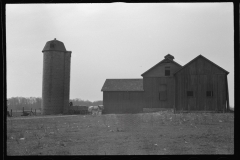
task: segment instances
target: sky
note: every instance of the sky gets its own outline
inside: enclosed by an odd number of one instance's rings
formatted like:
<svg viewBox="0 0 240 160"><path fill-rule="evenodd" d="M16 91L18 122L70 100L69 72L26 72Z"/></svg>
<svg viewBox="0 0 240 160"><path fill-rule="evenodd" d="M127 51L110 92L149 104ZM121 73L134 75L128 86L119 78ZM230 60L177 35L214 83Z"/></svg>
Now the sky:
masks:
<svg viewBox="0 0 240 160"><path fill-rule="evenodd" d="M175 57L175 61L182 65L187 63L199 55L202 55L223 68L229 72L228 78L230 106L234 106L234 44L233 3L227 3L138 3L128 4L124 3L94 4L89 3L79 4L6 4L6 50L7 98L16 97L42 97L42 89L43 55L42 51L47 41L53 40L55 38L63 43L68 51L72 51L71 64L70 87L70 99L76 98L93 101L102 100L103 96L101 89L106 79L142 78L141 74L164 59L165 55L170 54Z"/></svg>

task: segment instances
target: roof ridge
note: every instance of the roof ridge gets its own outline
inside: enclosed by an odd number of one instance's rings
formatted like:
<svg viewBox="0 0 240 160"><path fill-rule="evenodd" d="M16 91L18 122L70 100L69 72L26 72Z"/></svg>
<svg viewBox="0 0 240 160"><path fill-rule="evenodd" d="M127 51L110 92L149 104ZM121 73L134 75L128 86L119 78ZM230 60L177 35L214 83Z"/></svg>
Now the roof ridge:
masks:
<svg viewBox="0 0 240 160"><path fill-rule="evenodd" d="M152 67L146 71L142 74L140 75L142 76L157 66L162 63L166 60L172 61L171 62L176 64L180 66L181 67L183 66L179 64L173 60L168 58L166 58L162 60Z"/></svg>
<svg viewBox="0 0 240 160"><path fill-rule="evenodd" d="M228 74L229 72L224 69L213 62L202 55L200 53L199 55L187 63L180 69L173 74L175 75L185 68L187 67L185 66L187 66L197 59L201 57L208 61L219 68L224 71Z"/></svg>

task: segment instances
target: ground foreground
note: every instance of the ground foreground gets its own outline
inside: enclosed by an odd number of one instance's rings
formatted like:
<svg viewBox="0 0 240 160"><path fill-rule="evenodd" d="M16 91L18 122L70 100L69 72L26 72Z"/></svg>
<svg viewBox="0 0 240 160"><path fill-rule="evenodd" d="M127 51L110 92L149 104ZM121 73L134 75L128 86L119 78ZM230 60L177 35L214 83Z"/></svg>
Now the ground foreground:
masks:
<svg viewBox="0 0 240 160"><path fill-rule="evenodd" d="M217 113L194 113L174 114L168 111L161 111L163 112L134 114L112 114L95 116L89 115L65 116L54 116L36 117L16 118L10 117L7 121L7 155L154 155L177 154L234 154L234 114L230 113L223 114Z"/></svg>

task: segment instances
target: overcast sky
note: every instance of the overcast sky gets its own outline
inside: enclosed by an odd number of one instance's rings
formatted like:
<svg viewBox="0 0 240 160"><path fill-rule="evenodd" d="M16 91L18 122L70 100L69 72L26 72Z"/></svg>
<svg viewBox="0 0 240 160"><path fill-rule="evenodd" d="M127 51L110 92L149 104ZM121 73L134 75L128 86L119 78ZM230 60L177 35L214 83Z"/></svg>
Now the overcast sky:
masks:
<svg viewBox="0 0 240 160"><path fill-rule="evenodd" d="M142 78L140 75L162 60L163 60L165 55L169 54L173 55L179 64L184 65L200 54L204 56L229 72L228 79L230 99L230 105L234 105L234 48L233 7L233 3L164 3L135 4L115 3L108 4L6 4L6 11L7 72L7 98L18 96L29 97L42 97L43 49L47 41L55 39L63 42L68 51L72 51L70 85L70 98L80 98L84 100L102 100L103 95L101 89L106 79L113 78L119 79L130 78Z"/></svg>

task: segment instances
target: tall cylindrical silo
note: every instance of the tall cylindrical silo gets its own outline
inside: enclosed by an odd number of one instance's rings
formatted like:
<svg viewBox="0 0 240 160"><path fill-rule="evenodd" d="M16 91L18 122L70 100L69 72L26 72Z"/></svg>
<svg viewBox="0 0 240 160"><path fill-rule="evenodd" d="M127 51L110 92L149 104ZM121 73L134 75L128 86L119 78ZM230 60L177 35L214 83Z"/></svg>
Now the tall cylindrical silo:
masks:
<svg viewBox="0 0 240 160"><path fill-rule="evenodd" d="M63 43L55 39L47 42L42 52L43 52L43 68L42 91L42 114L46 115L51 114L67 114L69 109L69 102L70 80L70 73L71 55L71 51L66 51L66 49Z"/></svg>

